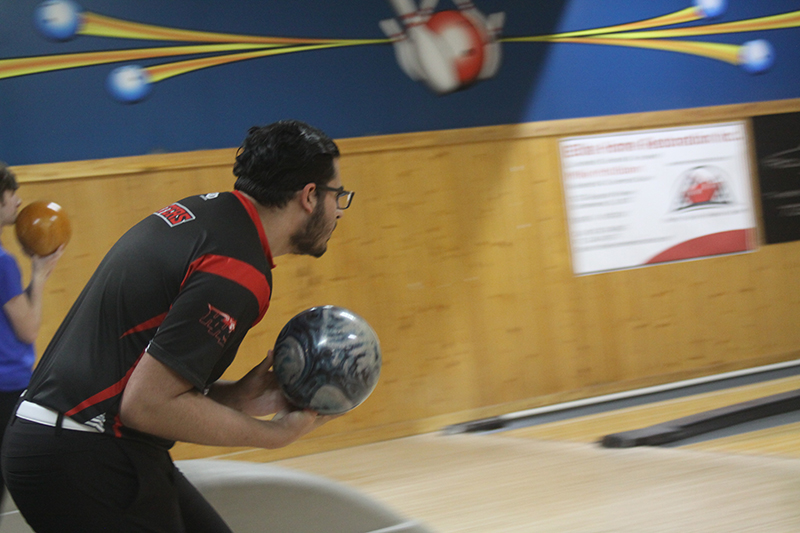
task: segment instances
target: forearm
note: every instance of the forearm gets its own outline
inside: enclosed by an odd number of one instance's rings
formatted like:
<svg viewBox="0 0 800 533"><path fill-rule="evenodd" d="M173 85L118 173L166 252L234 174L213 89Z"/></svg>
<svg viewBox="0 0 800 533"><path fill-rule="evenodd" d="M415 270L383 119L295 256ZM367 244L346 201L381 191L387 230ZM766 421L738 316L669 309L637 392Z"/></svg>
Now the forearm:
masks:
<svg viewBox="0 0 800 533"><path fill-rule="evenodd" d="M210 386L207 392L207 397L212 400L225 406L240 412L243 410L242 402L240 396L237 391L236 382L232 381L218 380Z"/></svg>
<svg viewBox="0 0 800 533"><path fill-rule="evenodd" d="M308 413L299 412L271 420L260 420L206 396L192 387L186 380L146 352L133 372L123 393L120 411L121 420L125 426L166 439L218 446L249 446L267 448L275 448L287 445L313 428L314 416ZM230 393L231 389L221 386L218 392Z"/></svg>
<svg viewBox="0 0 800 533"><path fill-rule="evenodd" d="M256 419L215 401L196 391L190 391L165 401L137 401L135 406L125 402L124 396L121 417L123 424L137 430L171 440L214 446L241 446L267 448L277 448L286 446L300 436L279 422Z"/></svg>
<svg viewBox="0 0 800 533"><path fill-rule="evenodd" d="M12 323L15 333L20 340L29 343L35 342L41 325L45 283L49 277L63 252L63 244L57 251L46 257L33 256L32 261L32 269L30 282L24 293L13 299L13 303L9 310L8 302L4 308Z"/></svg>
<svg viewBox="0 0 800 533"><path fill-rule="evenodd" d="M3 309L11 324L15 334L20 341L27 343L31 343L35 342L41 323L43 292L43 281L33 278L27 289L22 293L8 301L3 307Z"/></svg>
<svg viewBox="0 0 800 533"><path fill-rule="evenodd" d="M33 335L35 337L41 324L45 280L40 276L33 276L25 292L30 306L28 315L28 319L32 325L31 327L34 331Z"/></svg>
<svg viewBox="0 0 800 533"><path fill-rule="evenodd" d="M231 408L251 416L261 417L286 410L291 407L283 395L276 377L270 370L272 363L272 355L271 350L265 359L242 378L234 382L221 380L213 383L207 392L208 397Z"/></svg>

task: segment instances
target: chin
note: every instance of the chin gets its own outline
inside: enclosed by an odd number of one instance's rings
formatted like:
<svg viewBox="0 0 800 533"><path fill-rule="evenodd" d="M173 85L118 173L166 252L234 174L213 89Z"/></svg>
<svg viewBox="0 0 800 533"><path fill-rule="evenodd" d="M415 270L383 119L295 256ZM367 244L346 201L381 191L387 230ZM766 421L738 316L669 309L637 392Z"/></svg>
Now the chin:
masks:
<svg viewBox="0 0 800 533"><path fill-rule="evenodd" d="M312 256L318 258L324 255L327 250L328 246L328 242L331 237L329 234L328 238L321 242L317 248L313 251Z"/></svg>

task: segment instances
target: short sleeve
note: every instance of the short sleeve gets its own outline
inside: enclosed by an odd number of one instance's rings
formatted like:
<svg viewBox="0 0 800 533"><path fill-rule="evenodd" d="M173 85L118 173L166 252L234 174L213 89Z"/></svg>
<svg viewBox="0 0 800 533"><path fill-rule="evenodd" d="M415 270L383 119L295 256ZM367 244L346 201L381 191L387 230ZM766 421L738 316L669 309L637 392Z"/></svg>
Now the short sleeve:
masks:
<svg viewBox="0 0 800 533"><path fill-rule="evenodd" d="M21 273L14 257L4 252L0 254L0 306L4 306L8 301L22 293L23 289L21 283Z"/></svg>
<svg viewBox="0 0 800 533"><path fill-rule="evenodd" d="M189 381L196 389L203 389L210 381L215 381L233 359L242 339L259 316L259 305L255 296L247 289L233 280L203 272L197 272L192 275L182 288L147 349L148 353Z"/></svg>

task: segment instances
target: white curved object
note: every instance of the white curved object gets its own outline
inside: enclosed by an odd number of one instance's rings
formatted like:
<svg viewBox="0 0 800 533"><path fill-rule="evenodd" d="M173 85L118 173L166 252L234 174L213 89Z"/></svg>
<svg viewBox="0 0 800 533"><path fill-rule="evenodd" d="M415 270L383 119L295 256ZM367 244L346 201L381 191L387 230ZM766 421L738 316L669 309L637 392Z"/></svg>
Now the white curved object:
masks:
<svg viewBox="0 0 800 533"><path fill-rule="evenodd" d="M433 533L417 522L400 516L376 501L345 485L314 475L260 463L201 459L175 462L177 466L208 500L236 533L267 532L317 533L323 531L327 533Z"/></svg>
<svg viewBox="0 0 800 533"><path fill-rule="evenodd" d="M318 533L433 533L430 529L417 522L401 516L374 500L347 486L318 476L260 463L204 459L176 461L176 465L214 507L235 533L267 533L271 532ZM32 533L30 528L16 509L10 496L6 494L0 527L3 533Z"/></svg>

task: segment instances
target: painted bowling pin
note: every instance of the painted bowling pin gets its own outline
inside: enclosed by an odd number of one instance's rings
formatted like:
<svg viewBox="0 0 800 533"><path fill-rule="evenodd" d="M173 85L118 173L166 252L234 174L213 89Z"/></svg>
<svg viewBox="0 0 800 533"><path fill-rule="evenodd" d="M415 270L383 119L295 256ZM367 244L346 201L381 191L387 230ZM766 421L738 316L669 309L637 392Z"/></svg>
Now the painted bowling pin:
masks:
<svg viewBox="0 0 800 533"><path fill-rule="evenodd" d="M414 0L390 0L393 7L405 26L407 35L415 50L423 80L431 89L440 94L451 92L459 88L460 84L457 72L454 65L454 59L448 47L442 42L441 38L429 29L424 23Z"/></svg>
<svg viewBox="0 0 800 533"><path fill-rule="evenodd" d="M438 4L438 0L421 0L418 11L421 23L427 23L436 8Z"/></svg>
<svg viewBox="0 0 800 533"><path fill-rule="evenodd" d="M394 19L386 19L379 22L379 26L389 39L392 41L397 61L402 71L413 80L418 81L422 78L414 45L411 43L398 22Z"/></svg>
<svg viewBox="0 0 800 533"><path fill-rule="evenodd" d="M489 39L485 46L484 56L485 55L484 65L477 79L486 79L494 77L499 69L501 62L502 55L501 46L498 39L502 31L505 19L505 15L503 12L491 13L487 19L487 31L489 35Z"/></svg>

